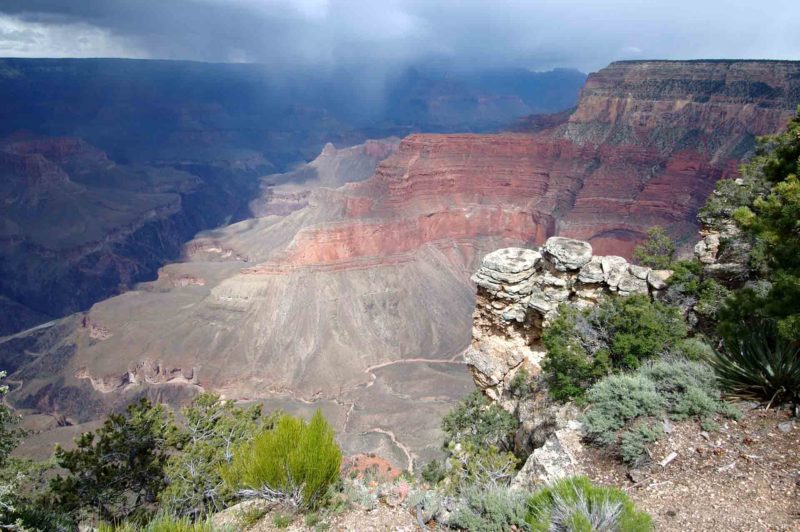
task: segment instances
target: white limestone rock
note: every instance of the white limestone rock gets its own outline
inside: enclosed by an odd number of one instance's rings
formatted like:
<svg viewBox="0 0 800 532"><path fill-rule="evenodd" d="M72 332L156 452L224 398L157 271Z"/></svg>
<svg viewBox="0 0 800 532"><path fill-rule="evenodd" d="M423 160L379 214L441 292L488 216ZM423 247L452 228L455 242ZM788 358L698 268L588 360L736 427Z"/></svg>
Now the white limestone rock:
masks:
<svg viewBox="0 0 800 532"><path fill-rule="evenodd" d="M590 261L592 257L592 247L588 242L561 237L551 237L546 242L543 248L544 253L551 261L556 270L563 271L578 270Z"/></svg>

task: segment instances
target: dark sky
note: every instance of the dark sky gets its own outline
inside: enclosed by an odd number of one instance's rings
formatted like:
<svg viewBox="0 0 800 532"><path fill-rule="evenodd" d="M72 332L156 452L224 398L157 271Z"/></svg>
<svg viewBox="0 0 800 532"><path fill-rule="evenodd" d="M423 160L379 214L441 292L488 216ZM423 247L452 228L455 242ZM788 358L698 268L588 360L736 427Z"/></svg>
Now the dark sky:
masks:
<svg viewBox="0 0 800 532"><path fill-rule="evenodd" d="M484 0L0 0L0 56L41 57L133 57L265 63L278 69L311 67L319 70L350 65L369 65L388 69L404 64L437 61L459 67L516 66L540 70L556 67L574 67L586 71L596 70L616 59L673 58L755 58L800 59L800 0Z"/></svg>

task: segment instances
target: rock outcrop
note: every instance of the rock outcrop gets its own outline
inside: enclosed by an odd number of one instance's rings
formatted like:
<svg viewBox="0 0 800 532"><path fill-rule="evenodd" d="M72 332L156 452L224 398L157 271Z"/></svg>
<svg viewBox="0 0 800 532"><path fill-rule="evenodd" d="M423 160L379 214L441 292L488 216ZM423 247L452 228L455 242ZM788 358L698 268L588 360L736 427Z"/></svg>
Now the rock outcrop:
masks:
<svg viewBox="0 0 800 532"><path fill-rule="evenodd" d="M614 295L646 294L655 297L664 289L671 272L667 270L657 270L628 263L625 258L617 256L593 256L591 245L587 242L561 237L550 237L540 249L511 248L499 249L485 256L479 269L472 278L478 288L476 307L473 316L473 338L464 356L477 385L490 397L502 403L515 374L523 368L533 375L540 373L540 363L545 351L540 342L541 334L548 321L554 317L561 303L582 308L594 305L603 297Z"/></svg>
<svg viewBox="0 0 800 532"><path fill-rule="evenodd" d="M541 374L541 362L547 351L540 340L544 329L563 304L587 309L606 297L624 297L633 294L645 294L656 298L673 272L633 265L620 256L594 256L589 242L560 237L552 237L537 249L507 248L497 250L485 256L481 266L472 279L477 285L477 302L473 317L473 339L464 356L476 385L491 399L520 419L521 425L516 438L516 447L531 454L511 485L516 489L529 489L533 484L546 483L581 472L576 455L581 453L581 427L574 409L550 404L546 391L537 386L533 394L520 399L512 391L515 378L521 370L536 380Z"/></svg>

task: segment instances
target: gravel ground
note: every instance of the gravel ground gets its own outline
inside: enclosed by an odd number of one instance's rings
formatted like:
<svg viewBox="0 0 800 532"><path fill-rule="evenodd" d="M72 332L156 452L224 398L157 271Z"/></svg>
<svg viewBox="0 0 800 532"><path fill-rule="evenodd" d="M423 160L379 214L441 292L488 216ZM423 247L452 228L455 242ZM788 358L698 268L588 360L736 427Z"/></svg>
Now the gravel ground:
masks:
<svg viewBox="0 0 800 532"><path fill-rule="evenodd" d="M704 433L697 422L675 423L667 437L653 447L651 465L640 468L631 476L625 468L596 449L588 449L584 456L586 471L593 480L622 487L639 507L652 515L659 531L775 531L800 530L800 422L790 420L788 411L770 410L749 410L739 422L721 420L719 431ZM673 452L678 455L664 467L658 464Z"/></svg>

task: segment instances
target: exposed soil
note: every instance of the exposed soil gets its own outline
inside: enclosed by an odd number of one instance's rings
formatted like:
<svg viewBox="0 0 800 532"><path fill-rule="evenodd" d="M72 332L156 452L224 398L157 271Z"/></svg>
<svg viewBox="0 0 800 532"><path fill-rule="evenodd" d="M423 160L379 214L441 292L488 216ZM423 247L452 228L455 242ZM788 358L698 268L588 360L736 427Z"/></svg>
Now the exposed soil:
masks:
<svg viewBox="0 0 800 532"><path fill-rule="evenodd" d="M652 448L652 462L629 475L628 469L597 449L587 449L583 459L589 477L600 483L619 486L629 494L638 507L652 514L659 531L743 531L766 530L775 531L800 530L800 421L791 422L788 410L749 410L741 421L721 420L719 431L704 433L697 422L674 423L671 432ZM678 455L663 468L659 463L674 452Z"/></svg>

